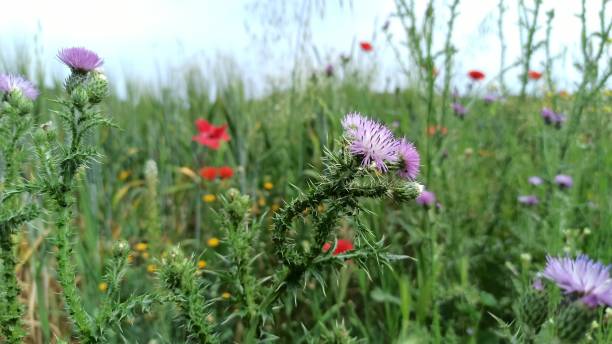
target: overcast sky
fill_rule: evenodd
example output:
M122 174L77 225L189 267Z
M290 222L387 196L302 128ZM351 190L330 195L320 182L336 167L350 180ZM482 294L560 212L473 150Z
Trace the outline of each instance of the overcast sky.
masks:
M304 4L322 1L286 1L288 9L281 12L280 1L194 0L0 0L0 48L5 56L16 46L34 42L37 36L45 66L55 77L65 74L54 56L59 47L84 46L94 50L105 58L105 71L120 84L127 76L149 82L165 78L185 63L197 63L212 70L230 60L235 62L234 71L241 73L253 89L263 89L270 76L284 76L292 69L297 33L294 12L305 14ZM315 12L311 23L312 33L309 66L337 61L337 55L353 52L355 59L364 66L378 65L380 72L378 79L380 84L390 76L396 76L399 69L394 56L379 28L395 10L394 0L329 0L323 19ZM463 0L459 9L460 15L453 34L458 51L456 72L460 81L467 69L478 68L491 75L497 73L499 65L499 42L497 38L497 1ZM568 52L558 61L555 75L562 87L570 88L574 76L572 59L579 56L578 44L580 24L575 15L579 12L580 0L556 0L547 2L540 16L543 26L545 10L555 8L553 40L554 53ZM514 61L520 52L516 10L513 6L516 1L505 1L511 4L506 16L505 34L508 47L508 62ZM437 28L439 42L446 32L445 22L448 10L440 0ZM365 56L354 47L361 40L373 41L376 53ZM598 1L590 0L589 19L594 27L597 23ZM397 42L403 38L402 29L397 21L391 20L390 29ZM283 24L274 25L282 36L276 41L270 31L270 22L276 23L282 19ZM534 69L538 69L544 57L538 54L534 60ZM515 80L518 70L508 74L508 81ZM260 6L277 3L275 7ZM314 58L315 50L320 59Z

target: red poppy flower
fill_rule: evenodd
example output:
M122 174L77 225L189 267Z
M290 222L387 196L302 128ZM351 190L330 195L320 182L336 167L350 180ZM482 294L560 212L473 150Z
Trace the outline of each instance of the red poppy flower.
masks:
M528 75L529 79L534 80L538 80L542 77L542 73L537 71L530 70L529 72L528 70Z
M373 49L373 47L371 43L365 41L361 41L363 42L360 42L360 46L362 51L367 52L371 52Z
M221 179L227 179L232 177L234 173L232 168L228 166L224 166L219 168L218 169L218 173Z
M217 168L213 167L204 167L200 169L200 176L205 179L211 181L215 180L218 174Z
M337 242L336 247L333 253L334 256L341 254L345 252L350 251L354 249L354 247L351 241L343 239L338 239ZM332 247L332 243L326 242L323 246L323 251L326 252Z
M473 80L476 81L480 81L484 79L485 78L485 74L481 71L477 70L471 70L468 72L468 76Z
M198 130L198 134L192 137L192 140L195 141L212 149L218 149L221 141L229 141L230 138L226 131L228 125L224 125L216 127L207 121L203 119L198 119L194 122Z

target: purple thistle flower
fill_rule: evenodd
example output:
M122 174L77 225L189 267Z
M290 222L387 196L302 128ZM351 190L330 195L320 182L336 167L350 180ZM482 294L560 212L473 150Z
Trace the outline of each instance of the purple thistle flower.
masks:
M59 51L57 56L60 60L74 71L82 73L86 73L95 69L99 67L103 64L103 60L94 52L85 48L81 47L73 47L71 48L66 48Z
M537 205L539 202L539 200L537 196L533 195L526 195L522 196L519 196L518 199L519 203L531 206Z
M573 181L571 177L567 175L557 175L554 180L555 180L555 183L561 188L569 188L573 185Z
M562 114L558 113L551 117L551 124L555 125L558 128L560 128L563 122L564 123L566 120L566 116Z
M435 193L428 191L424 190L416 199L417 204L427 207L431 206L436 202L436 198Z
M552 123L552 118L556 116L555 112L551 109L546 107L541 110L541 115L547 125Z
M532 286L535 290L542 291L544 290L544 286L542 282L541 276L537 276L534 281L533 280Z
M12 91L17 90L21 92L25 97L31 100L35 100L39 94L39 92L33 83L24 78L20 76L7 74L0 74L0 92L4 93L8 93Z
M484 95L483 99L485 103L489 104L493 103L498 100L498 96L495 94L491 93Z
M328 64L325 69L325 73L327 77L332 77L334 74L334 69L333 65L329 64Z
M398 154L399 141L395 139L392 132L386 127L379 123L364 117L357 113L348 113L342 121L342 124L347 134L349 141L349 150L354 155L362 158L361 166L368 166L374 163L379 171L384 172L388 170L386 163L396 163L399 159Z
M529 177L528 181L530 185L538 186L542 184L543 183L543 179L537 176L531 176L533 177Z
M451 105L454 112L459 118L463 119L468 111L467 110L463 105L457 102L456 102Z
M412 143L404 138L400 140L400 144L398 149L399 157L403 164L401 169L398 171L398 175L403 178L409 180L414 180L418 174L420 169L420 156L418 152Z
M598 262L593 261L585 255L580 255L575 260L568 257L560 258L547 257L547 264L542 275L555 283L568 294L575 293L581 296L581 301L585 304L593 308L602 305L612 306L612 280L609 273L610 267Z

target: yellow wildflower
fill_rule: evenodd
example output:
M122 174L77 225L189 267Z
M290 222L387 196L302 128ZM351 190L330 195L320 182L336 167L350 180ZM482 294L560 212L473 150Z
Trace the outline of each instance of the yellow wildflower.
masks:
M231 295L229 292L223 292L221 296L222 298L227 300L228 299L232 296Z
M206 268L207 264L208 263L204 260L199 260L198 263L198 268L201 269L202 269Z
M147 272L152 273L156 272L157 270L157 266L154 264L149 264L147 267Z
M208 239L207 244L209 247L214 248L220 245L220 240L219 239L215 237L212 237Z
M263 186L265 190L269 190L273 189L274 186L273 183L269 182L265 182L263 185Z
M127 170L123 170L121 171L120 171L117 177L119 181L124 181L128 179L131 174L131 172Z
M148 244L144 242L140 242L135 245L135 250L141 252L143 252L147 250L148 246Z
M216 196L213 194L207 194L202 197L203 201L207 203L211 203L215 201L216 200Z
M100 282L98 286L98 290L99 288L100 292L104 292L103 293L107 291L108 287L108 283L104 282Z

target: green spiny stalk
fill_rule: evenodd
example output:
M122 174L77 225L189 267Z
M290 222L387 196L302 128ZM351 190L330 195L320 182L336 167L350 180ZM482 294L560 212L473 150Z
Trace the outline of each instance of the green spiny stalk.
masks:
M21 320L23 308L19 300L21 292L15 271L17 260L15 249L14 237L21 226L37 217L39 213L38 209L34 204L23 206L17 197L11 197L7 189L12 188L19 183L19 174L21 166L20 154L23 149L22 140L31 129L31 119L30 112L33 106L32 97L33 93L28 93L28 85L16 84L9 91L0 94L0 149L4 162L4 190L0 191L1 200L0 205L0 259L2 263L0 273L0 337L10 344L15 343L20 343L25 333ZM8 83L10 77L6 75L1 75L2 82Z

